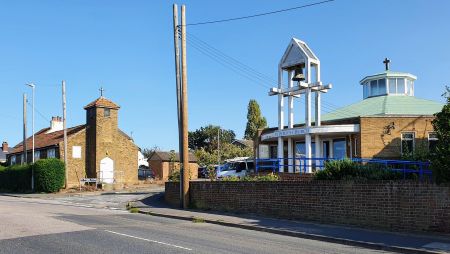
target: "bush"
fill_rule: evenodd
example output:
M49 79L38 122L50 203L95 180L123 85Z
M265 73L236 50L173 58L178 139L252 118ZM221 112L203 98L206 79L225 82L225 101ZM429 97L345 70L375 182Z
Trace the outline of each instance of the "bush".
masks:
M174 171L173 173L169 175L168 180L168 181L175 182L179 182L180 180L180 171Z
M265 175L247 176L241 177L241 178L237 176L230 176L222 178L221 181L263 181L279 181L279 176L273 173L272 173Z
M403 174L400 172L393 171L385 168L381 165L377 165L369 164L363 165L359 164L347 159L339 160L326 162L324 170L319 171L315 173L314 178L317 180L399 180L403 178ZM407 178L416 178L411 173Z
M61 160L54 158L49 159L43 159L39 160L34 164L35 180L35 187L37 191L48 192L56 192L60 190L64 186L65 172L65 168L64 164Z
M31 190L31 165L15 165L8 167L0 167L0 189L6 191L26 191Z

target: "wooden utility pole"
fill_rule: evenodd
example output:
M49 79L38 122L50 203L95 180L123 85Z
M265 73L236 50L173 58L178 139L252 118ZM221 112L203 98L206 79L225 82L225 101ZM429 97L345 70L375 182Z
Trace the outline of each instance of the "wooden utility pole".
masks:
M25 92L23 95L23 162L22 160L21 164L26 164L27 162L27 142L26 144L27 134L27 96ZM32 184L33 186L33 183Z
M188 142L188 107L187 84L187 74L186 51L186 28L185 9L185 5L181 5L181 41L182 55L181 59L182 79L182 95L181 99L182 121L182 133L183 147L182 151L183 163L183 207L186 209L189 205L189 165Z
M178 7L175 3L173 6L173 18L174 40L175 60L176 82L176 87L177 109L178 132L179 138L179 161L181 166L181 158L183 158L182 154L183 146L182 132L181 105L181 92L180 69L180 56L179 39L178 12ZM180 173L180 207L183 208L183 201L184 197L183 192L183 176L182 171L183 173L182 167L180 167L181 172Z
M67 138L67 134L66 115L66 95L65 82L63 79L62 84L62 97L63 117L63 125L64 145L64 155L65 175L65 189L68 189L68 157Z

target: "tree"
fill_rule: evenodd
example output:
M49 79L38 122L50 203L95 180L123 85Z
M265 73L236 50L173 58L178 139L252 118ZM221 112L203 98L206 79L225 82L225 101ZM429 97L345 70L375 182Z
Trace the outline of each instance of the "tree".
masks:
M145 148L142 150L142 154L143 154L145 158L149 159L153 154L154 152L159 151L160 151L160 148L157 146L155 146L151 148Z
M446 103L443 107L441 111L435 114L435 118L432 122L432 124L436 133L438 140L435 153L433 157L432 166L434 170L435 175L437 183L446 182L450 182L450 87L446 85L446 90L442 97L446 98Z
M194 150L203 149L209 153L217 148L218 142L218 134L220 129L219 139L221 147L223 144L230 143L235 139L235 135L234 131L230 130L224 130L219 126L209 125L206 126L191 132L189 132L188 139L188 144L189 148Z
M258 129L264 128L267 127L267 123L266 118L261 115L261 111L259 105L256 100L252 99L248 103L247 123L244 138L245 139L249 140L253 140L255 137L257 133Z
M225 160L237 157L249 157L253 156L253 152L251 148L245 147L247 148L241 148L235 145L228 143L224 143L220 148L220 159L221 159L220 163L223 163ZM218 163L218 157L217 148L212 150L211 152L206 151L206 150L202 148L195 151L195 154L197 158L199 166L203 166L214 165Z

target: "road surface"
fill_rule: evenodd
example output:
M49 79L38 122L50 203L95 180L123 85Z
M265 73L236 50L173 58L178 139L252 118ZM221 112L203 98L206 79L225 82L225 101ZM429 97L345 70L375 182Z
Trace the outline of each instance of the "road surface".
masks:
M337 244L260 232L203 223L197 223L138 214L131 214L126 211L92 207L53 200L0 196L0 253L148 253L310 253L388 253L378 251Z

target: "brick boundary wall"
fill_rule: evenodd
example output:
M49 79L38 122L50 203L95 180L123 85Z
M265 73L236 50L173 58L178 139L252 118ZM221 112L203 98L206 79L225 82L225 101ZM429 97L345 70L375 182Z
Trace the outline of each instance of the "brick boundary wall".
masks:
M191 181L190 186L190 193L191 205L200 209L208 209L244 213L252 213L282 218L337 224L343 224L397 231L424 231L450 233L450 186L439 186L429 183L380 181L374 182L356 183L341 181L304 181L300 182L292 181L264 182L227 182ZM173 205L179 205L179 183L167 182L165 198L167 202Z

